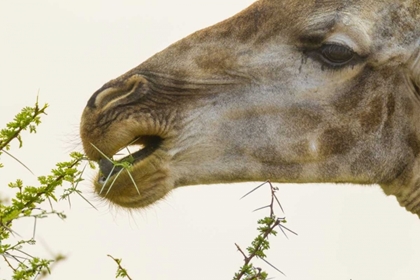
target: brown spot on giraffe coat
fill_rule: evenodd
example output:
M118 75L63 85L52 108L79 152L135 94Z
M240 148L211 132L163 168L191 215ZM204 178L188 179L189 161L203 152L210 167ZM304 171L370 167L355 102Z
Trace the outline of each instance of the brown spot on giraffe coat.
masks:
M330 128L326 130L321 134L319 138L320 150L320 154L324 156L328 156L340 154L342 155L348 153L354 147L356 140L350 129L347 127L338 127L334 128Z

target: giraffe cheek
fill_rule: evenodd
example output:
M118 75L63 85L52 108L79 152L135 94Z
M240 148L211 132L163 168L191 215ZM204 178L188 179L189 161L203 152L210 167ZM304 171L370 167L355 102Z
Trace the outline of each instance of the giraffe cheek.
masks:
M321 133L319 140L319 152L320 156L324 156L343 155L348 153L354 147L356 140L350 129L346 129L345 127L338 127L336 128L331 128L326 130Z
M313 137L313 139L309 139L308 147L308 151L309 151L311 156L314 157L318 157L319 149L318 143L316 138L315 140Z
M320 154L320 146L318 140L319 136L315 134L313 135L306 135L305 138L293 144L290 149L291 153L288 157L293 159L294 162L300 162L298 163L307 162L314 162L318 161L323 158Z
M320 155L320 145L318 140L319 136L317 135L309 135L305 144L305 148L306 152L305 156L308 162L309 161L317 161L321 159L322 157L322 155Z

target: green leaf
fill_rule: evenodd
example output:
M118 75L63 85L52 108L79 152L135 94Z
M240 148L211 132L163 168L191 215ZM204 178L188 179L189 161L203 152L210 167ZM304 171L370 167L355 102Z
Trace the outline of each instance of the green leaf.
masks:
M11 221L19 217L20 213L21 213L19 209L13 209L13 210L1 217L1 223L3 224L7 224Z

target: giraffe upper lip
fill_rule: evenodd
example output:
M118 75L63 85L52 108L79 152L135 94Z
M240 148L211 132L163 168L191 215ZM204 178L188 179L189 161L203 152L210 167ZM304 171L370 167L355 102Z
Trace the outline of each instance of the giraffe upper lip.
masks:
M105 157L101 158L98 162L100 170L102 174L99 179L100 181L105 180L110 177L115 175L121 171L124 167L124 163L128 163L128 165L136 164L137 162L141 161L150 155L160 147L163 140L160 136L140 136L136 142L136 144L141 144L143 147L137 151L126 156L120 159L115 161Z

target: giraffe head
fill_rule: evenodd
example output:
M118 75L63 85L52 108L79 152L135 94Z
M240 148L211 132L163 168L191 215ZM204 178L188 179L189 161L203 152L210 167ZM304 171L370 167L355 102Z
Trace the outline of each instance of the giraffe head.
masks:
M144 207L160 199L177 186L263 180L269 179L279 182L330 182L381 185L387 195L395 195L402 206L415 214L420 215L420 157L420 11L419 0L396 1L390 0L333 0L260 0L233 17L182 39L121 76L107 83L90 97L82 116L81 135L86 155L99 162L101 170L95 185L96 192L118 205L135 208ZM124 160L130 159L130 168L115 167L107 160L129 144L143 147Z

